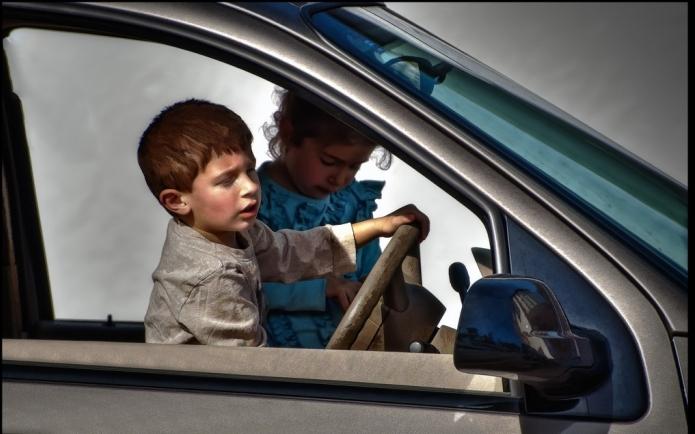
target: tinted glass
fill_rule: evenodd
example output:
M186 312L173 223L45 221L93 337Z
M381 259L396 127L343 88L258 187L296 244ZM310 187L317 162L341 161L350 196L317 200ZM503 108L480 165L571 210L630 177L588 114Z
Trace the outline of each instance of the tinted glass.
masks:
M569 200L573 205L628 242L655 263L665 267L683 281L687 278L687 190L663 176L616 146L601 139L599 134L573 120L556 108L476 61L380 8L349 7L320 12L312 16L313 24L326 38L386 79L429 105L455 122Z

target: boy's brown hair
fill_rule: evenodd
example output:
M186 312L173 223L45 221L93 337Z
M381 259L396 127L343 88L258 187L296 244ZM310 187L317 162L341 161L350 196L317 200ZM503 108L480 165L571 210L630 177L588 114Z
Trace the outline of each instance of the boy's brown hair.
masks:
M235 113L226 107L203 100L191 99L173 104L166 108L154 118L141 137L138 149L138 162L150 190L158 200L160 192L169 188L184 192L190 192L195 178L214 156L243 152L253 158L251 146L253 137L244 121Z

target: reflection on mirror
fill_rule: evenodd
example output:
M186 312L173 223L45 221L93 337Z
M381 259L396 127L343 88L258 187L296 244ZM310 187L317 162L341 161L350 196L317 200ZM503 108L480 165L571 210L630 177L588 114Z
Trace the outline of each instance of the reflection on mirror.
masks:
M609 372L605 348L600 334L589 331L571 327L562 308L551 290L540 280L518 276L498 274L479 279L466 293L459 323L454 359L457 369L467 372L501 376L519 380L534 387L543 396L566 399L587 393L605 380Z

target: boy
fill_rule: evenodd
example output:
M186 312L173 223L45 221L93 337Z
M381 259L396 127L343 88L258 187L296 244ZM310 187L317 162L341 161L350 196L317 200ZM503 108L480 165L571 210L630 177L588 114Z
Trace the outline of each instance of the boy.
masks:
M421 225L423 241L428 232L428 218L411 204L385 217L352 224L319 227L304 232L287 230L274 232L256 219L260 198L260 189L251 148L252 135L241 118L226 107L201 100L189 100L172 105L161 112L142 134L138 150L138 161L148 186L163 207L172 215L160 262L153 274L154 285L145 319L146 341L152 343L189 343L246 346L265 345L266 335L261 323L263 303L260 281L292 281L331 274L338 275L354 270L356 248L379 236L391 236L399 226L416 221Z

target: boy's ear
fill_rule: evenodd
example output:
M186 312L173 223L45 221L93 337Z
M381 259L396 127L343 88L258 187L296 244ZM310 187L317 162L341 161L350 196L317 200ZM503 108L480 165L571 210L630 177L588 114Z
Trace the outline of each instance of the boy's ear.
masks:
M159 195L159 200L162 205L169 211L181 216L187 215L190 211L190 206L185 199L185 195L179 191L175 189L166 189L161 191Z

